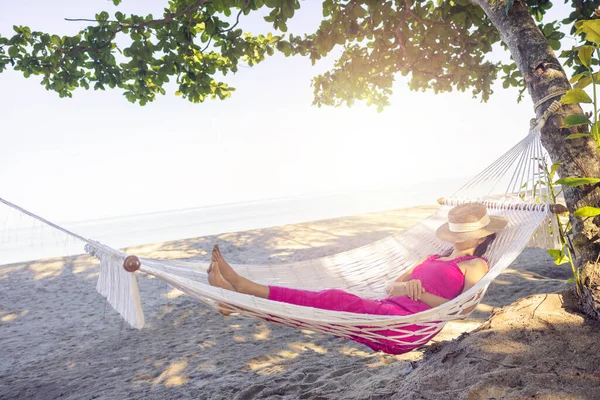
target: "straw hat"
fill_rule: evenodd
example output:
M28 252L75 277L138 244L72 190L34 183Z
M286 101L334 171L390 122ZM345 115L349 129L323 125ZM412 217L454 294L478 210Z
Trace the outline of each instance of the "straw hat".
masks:
M501 217L491 216L487 215L487 209L484 205L477 203L467 203L455 207L450 210L448 214L448 222L438 228L436 234L442 240L447 242L456 243L482 238L499 231L507 225L507 220Z

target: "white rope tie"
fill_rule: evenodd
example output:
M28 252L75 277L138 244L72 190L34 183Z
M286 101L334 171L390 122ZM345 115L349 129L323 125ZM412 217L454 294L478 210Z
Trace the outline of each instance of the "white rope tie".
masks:
M551 93L534 103L534 111L537 111L537 109L540 105L549 100L555 97L561 96L565 94L568 90L561 89L555 91Z

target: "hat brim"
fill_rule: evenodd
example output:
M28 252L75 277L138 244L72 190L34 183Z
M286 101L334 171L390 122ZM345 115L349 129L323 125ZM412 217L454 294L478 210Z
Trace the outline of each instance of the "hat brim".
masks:
M436 234L438 238L444 241L452 243L458 243L481 238L488 236L497 232L504 228L507 225L508 221L502 217L490 216L490 223L485 227L475 231L467 232L454 232L450 231L448 222L444 224L437 229Z

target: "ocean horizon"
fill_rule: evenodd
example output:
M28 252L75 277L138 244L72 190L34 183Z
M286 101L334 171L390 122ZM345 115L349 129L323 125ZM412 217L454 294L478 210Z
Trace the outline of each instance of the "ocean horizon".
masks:
M177 240L291 224L351 216L359 214L425 205L437 204L437 198L454 193L467 180L463 178L431 182L415 183L394 187L275 198L236 203L216 205L72 222L56 223L61 226L81 236L118 248ZM79 254L83 253L83 243L28 217L23 219L17 227L4 227L0 237L0 265L18 262ZM51 216L42 216L53 222Z

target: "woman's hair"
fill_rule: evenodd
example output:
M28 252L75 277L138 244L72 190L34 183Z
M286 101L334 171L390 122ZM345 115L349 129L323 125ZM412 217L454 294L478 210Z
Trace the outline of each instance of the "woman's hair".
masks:
M478 245L474 251L473 255L478 257L482 257L485 253L487 250L489 246L496 238L497 234L493 233L485 238L485 239L482 243Z
M474 256L481 257L484 255L487 250L489 246L496 238L497 235L498 234L494 233L484 238L486 239L476 247L473 254ZM442 254L441 255L445 257L451 256L449 255L452 254L453 250L451 247L449 250Z

